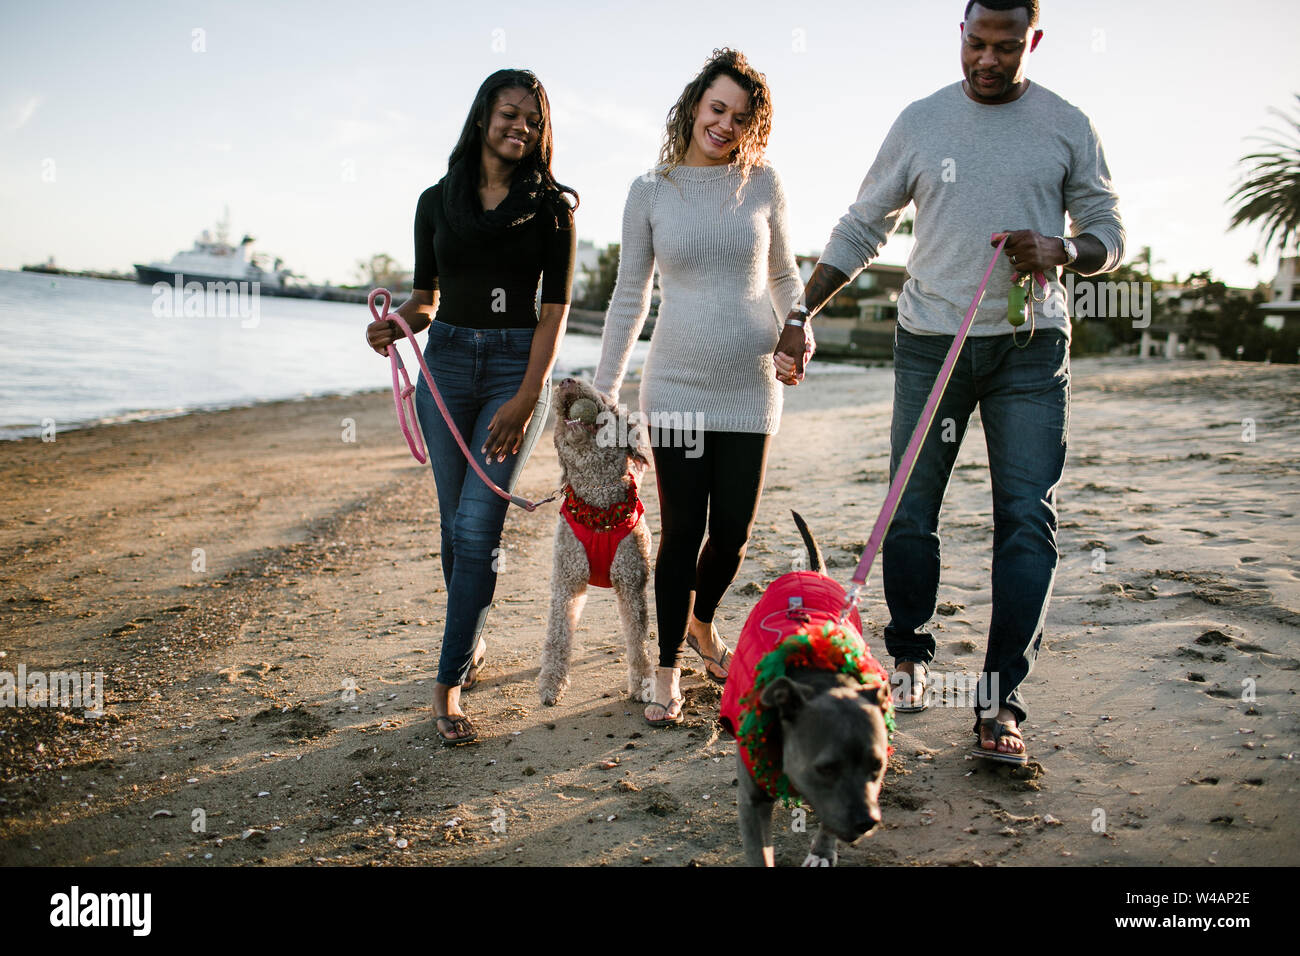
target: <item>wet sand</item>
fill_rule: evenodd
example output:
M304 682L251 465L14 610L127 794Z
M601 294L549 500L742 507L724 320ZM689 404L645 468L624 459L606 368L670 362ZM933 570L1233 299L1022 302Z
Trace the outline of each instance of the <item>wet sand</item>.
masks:
M687 724L654 731L626 698L614 594L594 590L582 620L571 688L559 707L541 707L534 688L546 613L555 512L511 512L505 537L505 570L487 631L490 666L465 703L483 738L476 746L445 750L434 735L429 704L445 599L433 478L405 452L387 392L268 405L0 443L0 671L104 671L106 715L87 719L80 709L0 709L0 862L7 864L737 865L742 859L736 823L734 745L715 725L720 693L695 670L685 676ZM1060 496L1062 558L1039 663L1027 684L1029 770L1015 771L969 759L971 713L963 705L900 717L879 832L842 852L841 865L1271 865L1300 863L1300 826L1295 822L1300 674L1300 371L1293 367L1106 359L1075 362L1069 459ZM891 370L816 375L789 393L749 554L719 614L720 631L733 637L762 587L792 566L800 544L788 510L797 506L818 535L836 576L846 581L886 491ZM991 494L979 420L969 430L943 511L944 577L936 623L942 675L977 675L989 618ZM519 489L534 499L554 491L559 469L549 439L539 444ZM863 608L873 649L883 659L884 598L874 574ZM778 810L777 862L797 865L808 845ZM647 517L657 532L658 506L648 477Z

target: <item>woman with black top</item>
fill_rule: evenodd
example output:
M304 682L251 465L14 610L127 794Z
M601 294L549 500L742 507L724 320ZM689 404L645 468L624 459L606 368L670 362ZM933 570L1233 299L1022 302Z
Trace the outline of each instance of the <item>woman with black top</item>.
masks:
M412 296L396 310L415 332L430 329L424 356L452 417L470 449L485 456L485 471L494 483L511 491L545 423L550 401L549 377L566 321L574 257L573 190L556 183L551 170L552 140L548 98L536 76L527 70L501 70L482 84L449 161L447 176L420 196L415 217L415 267ZM460 693L474 682L487 647L480 636L494 593L507 502L488 488L467 463L421 375L416 392L416 405L438 492L447 614L433 704L439 737L448 745L470 743L478 734L460 707ZM401 335L391 320L373 322L367 329L368 343L380 353ZM541 314L534 305L541 276ZM562 194L573 194L573 208Z

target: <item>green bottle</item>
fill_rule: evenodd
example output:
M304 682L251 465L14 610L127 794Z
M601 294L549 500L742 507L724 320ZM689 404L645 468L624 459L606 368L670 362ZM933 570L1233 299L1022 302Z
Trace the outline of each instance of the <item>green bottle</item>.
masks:
M1011 285L1008 295L1007 320L1014 327L1019 327L1025 323L1026 292L1025 283L1030 280L1027 275L1020 281Z

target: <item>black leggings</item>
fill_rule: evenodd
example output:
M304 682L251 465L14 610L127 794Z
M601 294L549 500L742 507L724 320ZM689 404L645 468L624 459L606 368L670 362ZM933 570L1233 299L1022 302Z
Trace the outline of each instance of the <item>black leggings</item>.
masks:
M706 431L690 434L694 447L686 447L681 432L651 431L661 516L661 530L655 568L655 583L660 667L678 667L687 632L688 615L693 612L700 622L711 622L719 602L740 568L753 525L762 488L770 436L762 434ZM708 538L701 549L707 523Z

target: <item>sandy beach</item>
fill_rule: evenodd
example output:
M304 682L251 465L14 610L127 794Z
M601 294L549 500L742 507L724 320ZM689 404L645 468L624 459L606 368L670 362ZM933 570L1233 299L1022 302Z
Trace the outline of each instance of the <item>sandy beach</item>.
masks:
M406 453L387 391L113 425L0 445L0 670L104 672L105 715L33 707L0 709L0 863L36 865L738 865L734 744L715 724L720 693L695 669L685 675L687 724L655 731L620 693L624 680L614 594L594 590L581 623L572 687L559 707L541 707L534 688L547 608L555 505L507 519L504 572L487 630L490 666L464 703L483 738L476 746L445 750L434 735L429 703L445 604L433 477ZM884 828L841 853L841 865L1294 865L1300 862L1296 753L1300 748L1300 371L1296 367L1103 359L1075 361L1069 456L1060 499L1062 557L1041 655L1027 686L1029 769L1014 771L969 758L971 714L964 705L901 716L883 800ZM797 506L819 537L837 577L846 582L886 490L891 369L812 376L788 397L749 554L720 611L719 630L733 638L761 588L791 567L800 543L788 510ZM978 675L989 616L991 496L982 432L973 421L943 511L944 566L936 673ZM554 491L559 469L548 434L529 463L519 491L536 499ZM886 608L876 572L862 608L873 650L882 658ZM810 839L777 810L777 863L798 864ZM648 477L647 518L658 531L658 505Z

